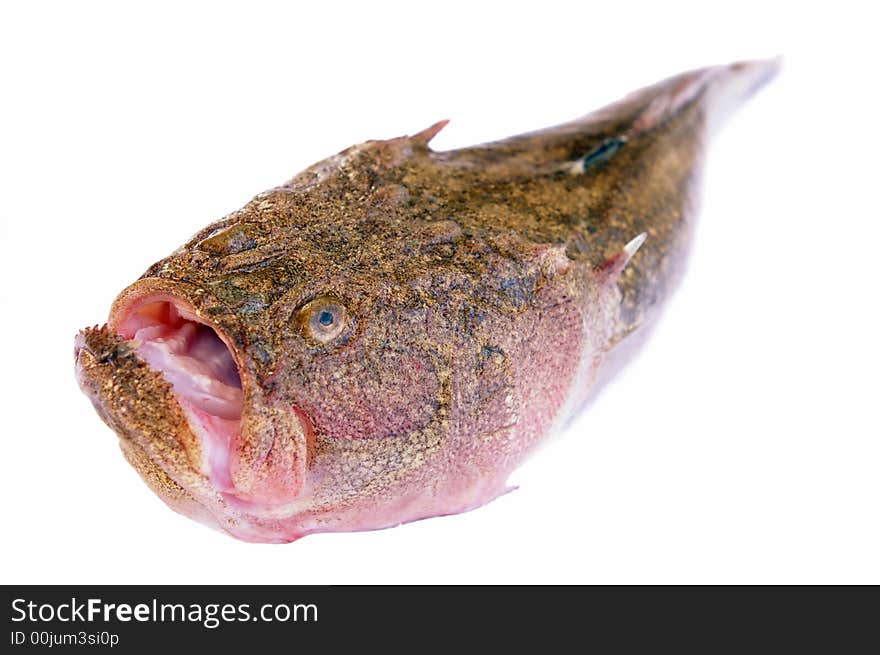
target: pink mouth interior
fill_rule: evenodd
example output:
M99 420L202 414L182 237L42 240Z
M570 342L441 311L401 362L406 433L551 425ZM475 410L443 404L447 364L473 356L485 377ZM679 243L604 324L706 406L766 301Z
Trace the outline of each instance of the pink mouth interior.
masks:
M192 428L200 440L203 453L203 462L209 476L222 490L232 488L229 473L229 455L234 437L238 434L244 401L241 381L235 359L226 344L212 327L199 320L191 309L172 299L163 299L140 304L124 316L117 329L120 335L137 343L137 353L151 368L161 373L172 386Z

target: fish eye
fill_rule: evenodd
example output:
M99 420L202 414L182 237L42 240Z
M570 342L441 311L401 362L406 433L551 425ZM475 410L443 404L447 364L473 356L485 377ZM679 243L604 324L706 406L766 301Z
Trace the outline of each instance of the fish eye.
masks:
M304 305L300 311L301 320L305 333L312 339L322 344L327 344L336 339L345 332L349 321L344 307L336 299L326 298L317 298Z

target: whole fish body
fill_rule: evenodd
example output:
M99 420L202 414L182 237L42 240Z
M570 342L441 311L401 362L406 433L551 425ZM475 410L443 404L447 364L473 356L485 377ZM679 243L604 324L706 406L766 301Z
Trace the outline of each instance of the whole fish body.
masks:
M655 314L680 277L693 225L700 165L706 136L721 117L774 73L776 62L745 62L690 72L639 91L596 113L557 127L475 147L436 153L427 145L445 121L412 136L359 144L311 167L199 233L122 292L113 305L107 325L80 331L75 344L77 380L105 422L118 433L123 453L150 487L173 509L246 541L287 542L313 532L375 529L476 508L504 492L506 479L536 444L578 411L610 350Z

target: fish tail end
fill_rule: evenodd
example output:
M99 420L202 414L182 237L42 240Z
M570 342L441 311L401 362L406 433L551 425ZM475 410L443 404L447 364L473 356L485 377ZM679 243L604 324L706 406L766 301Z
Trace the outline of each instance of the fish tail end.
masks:
M782 66L782 56L766 59L741 61L712 69L705 71L709 79L707 83L707 126L710 134L716 133L727 121L733 113L778 74Z

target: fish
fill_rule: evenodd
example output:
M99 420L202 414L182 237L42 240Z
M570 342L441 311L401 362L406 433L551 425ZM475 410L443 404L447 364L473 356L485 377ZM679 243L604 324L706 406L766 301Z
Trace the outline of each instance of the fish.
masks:
M107 323L79 331L74 348L76 379L104 422L117 433L124 457L169 508L241 540L284 544L313 533L371 530L475 509L507 492L507 478L547 436L561 431L584 406L607 363L650 324L683 276L696 218L701 168L707 141L728 114L777 72L778 60L741 62L691 71L642 89L600 110L564 124L481 145L437 152L429 144L447 120L409 136L363 142L313 165L201 231L123 290L112 305Z

